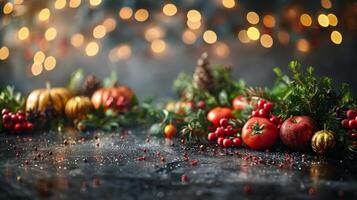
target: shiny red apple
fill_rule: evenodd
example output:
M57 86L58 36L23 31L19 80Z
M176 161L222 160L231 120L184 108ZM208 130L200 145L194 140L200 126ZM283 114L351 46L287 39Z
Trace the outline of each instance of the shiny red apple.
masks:
M280 129L280 138L283 144L290 148L291 149L299 151L306 151L310 149L311 147L311 140L315 131L316 131L316 124L312 118L308 116L295 116L285 120Z

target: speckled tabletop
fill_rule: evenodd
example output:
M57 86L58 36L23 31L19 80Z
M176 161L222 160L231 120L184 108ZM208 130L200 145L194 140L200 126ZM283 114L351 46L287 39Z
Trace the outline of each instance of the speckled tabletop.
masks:
M274 150L267 152L258 152L241 149L223 149L214 145L198 144L182 145L179 140L175 140L172 145L162 139L148 138L146 131L138 130L115 133L106 133L96 132L79 134L75 132L57 133L53 132L20 136L6 134L0 135L0 199L233 199L357 199L357 163L339 160L322 160L314 156L307 154L283 152ZM182 181L182 177L186 177L187 181Z

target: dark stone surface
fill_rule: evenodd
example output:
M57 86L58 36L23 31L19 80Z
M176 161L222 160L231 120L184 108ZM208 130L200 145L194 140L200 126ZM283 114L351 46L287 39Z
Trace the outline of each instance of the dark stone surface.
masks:
M146 131L131 131L118 133L96 133L79 134L74 132L60 133L47 133L21 136L7 135L0 135L0 199L340 199L357 199L357 163L337 160L327 161L307 154L280 152L256 152L243 149L222 149L213 145L205 145L202 149L199 144L195 145L181 145L179 141L174 141L174 145L167 144L161 139L147 138ZM188 175L189 182L181 182L181 175Z

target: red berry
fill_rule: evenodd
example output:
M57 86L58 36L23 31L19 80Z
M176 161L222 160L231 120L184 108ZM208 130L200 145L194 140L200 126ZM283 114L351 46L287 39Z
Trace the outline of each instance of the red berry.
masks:
M8 109L4 108L4 110L3 108L1 114L4 115L9 113L10 111Z
M25 121L25 117L21 115L16 116L18 117L18 122L24 122Z
M4 114L2 117L4 123L12 121L11 120L11 116L7 114Z
M231 146L232 145L232 141L229 139L227 138L223 140L223 147L227 148Z
M349 120L349 127L352 129L357 129L357 120L353 119L355 120Z
M357 133L351 133L351 137L356 138L357 137Z
M25 126L27 131L31 131L29 132L33 131L34 127L34 125L30 122L26 122Z
M226 127L228 126L228 119L226 118L222 118L220 121L220 125L225 128Z
M242 141L241 138L235 138L231 141L233 141L233 145L237 147L240 147L242 145Z
M15 132L19 133L20 132L24 129L23 128L22 124L18 123L16 123L14 127Z
M205 101L201 100L197 103L197 107L200 109L205 109L206 105Z
M257 106L258 104L258 108L263 109L264 108L264 104L268 102L264 99L261 99L259 100Z
M263 108L268 111L269 111L273 108L273 104L270 102L268 102L264 104Z
M259 116L261 117L265 117L263 118L267 117L268 111L264 109L259 109Z
M189 180L188 176L186 175L182 175L181 178L181 182L188 182Z
M347 128L349 128L349 120L347 119L345 119L341 121L341 123L342 127Z
M274 116L274 115L270 117L269 121L276 125L278 125L280 122L280 118L276 116Z
M223 144L224 138L222 137L218 137L217 142L218 145L222 146Z
M350 119L355 119L357 116L357 111L355 110L348 110L346 113L347 118Z
M254 117L259 117L259 111L257 110L253 110L251 114L253 118Z
M218 127L215 132L217 137L223 137L224 135L224 129L220 127Z
M11 116L11 119L12 123L16 124L18 121L18 116L14 114Z
M208 134L208 139L209 141L213 141L217 139L216 133L212 132Z
M224 133L227 135L232 135L234 132L233 126L229 125L224 129Z

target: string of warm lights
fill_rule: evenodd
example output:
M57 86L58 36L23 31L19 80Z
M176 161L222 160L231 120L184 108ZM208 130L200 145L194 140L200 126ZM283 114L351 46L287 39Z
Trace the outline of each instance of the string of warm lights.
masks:
M56 68L57 59L62 58L61 51L49 51L51 45L58 45L53 49L69 48L66 41L75 48L84 52L86 56L91 57L95 56L103 50L102 41L113 31L119 30L124 27L134 29L139 27L139 33L143 33L143 38L148 44L152 55L164 55L169 49L166 38L167 26L156 23L148 22L165 18L173 19L177 18L183 21L185 27L181 35L182 42L187 45L200 44L206 43L217 57L226 58L230 52L230 48L218 30L214 27L209 26L208 20L200 9L191 9L181 8L170 1L160 5L160 10L128 5L121 6L116 13L101 15L100 23L90 24L86 27L81 27L74 32L64 33L63 25L54 22L58 19L61 11L67 9L80 12L82 8L87 8L88 13L104 7L104 0L90 0L86 1L74 0L41 1L42 8L33 8L30 1L14 0L1 3L3 13L2 24L3 30L11 32L9 27L14 27L16 31L15 38L11 36L10 41L6 40L9 45L0 47L0 61L10 58L11 50L26 46L25 58L32 58L31 69L31 74L38 77L44 70L50 71ZM235 34L239 41L243 44L254 43L259 44L264 48L272 48L277 42L282 45L295 44L298 51L305 54L310 51L312 43L303 33L313 30L321 30L330 35L329 39L333 44L340 45L343 41L343 36L340 31L341 27L338 17L330 10L333 6L331 0L321 0L321 11L315 16L296 6L291 6L284 10L281 17L272 13L260 14L254 11L247 11L243 23ZM123 41L108 52L108 57L111 62L128 59L132 56L133 48L129 41ZM236 0L217 0L219 9L227 9L234 12L243 13ZM282 28L281 24L286 24L286 21L290 23L291 31L287 28ZM357 23L355 19L347 18L353 22L347 24ZM33 16L34 22L27 19ZM133 23L139 23L134 26L129 25ZM14 20L18 23L10 23Z

